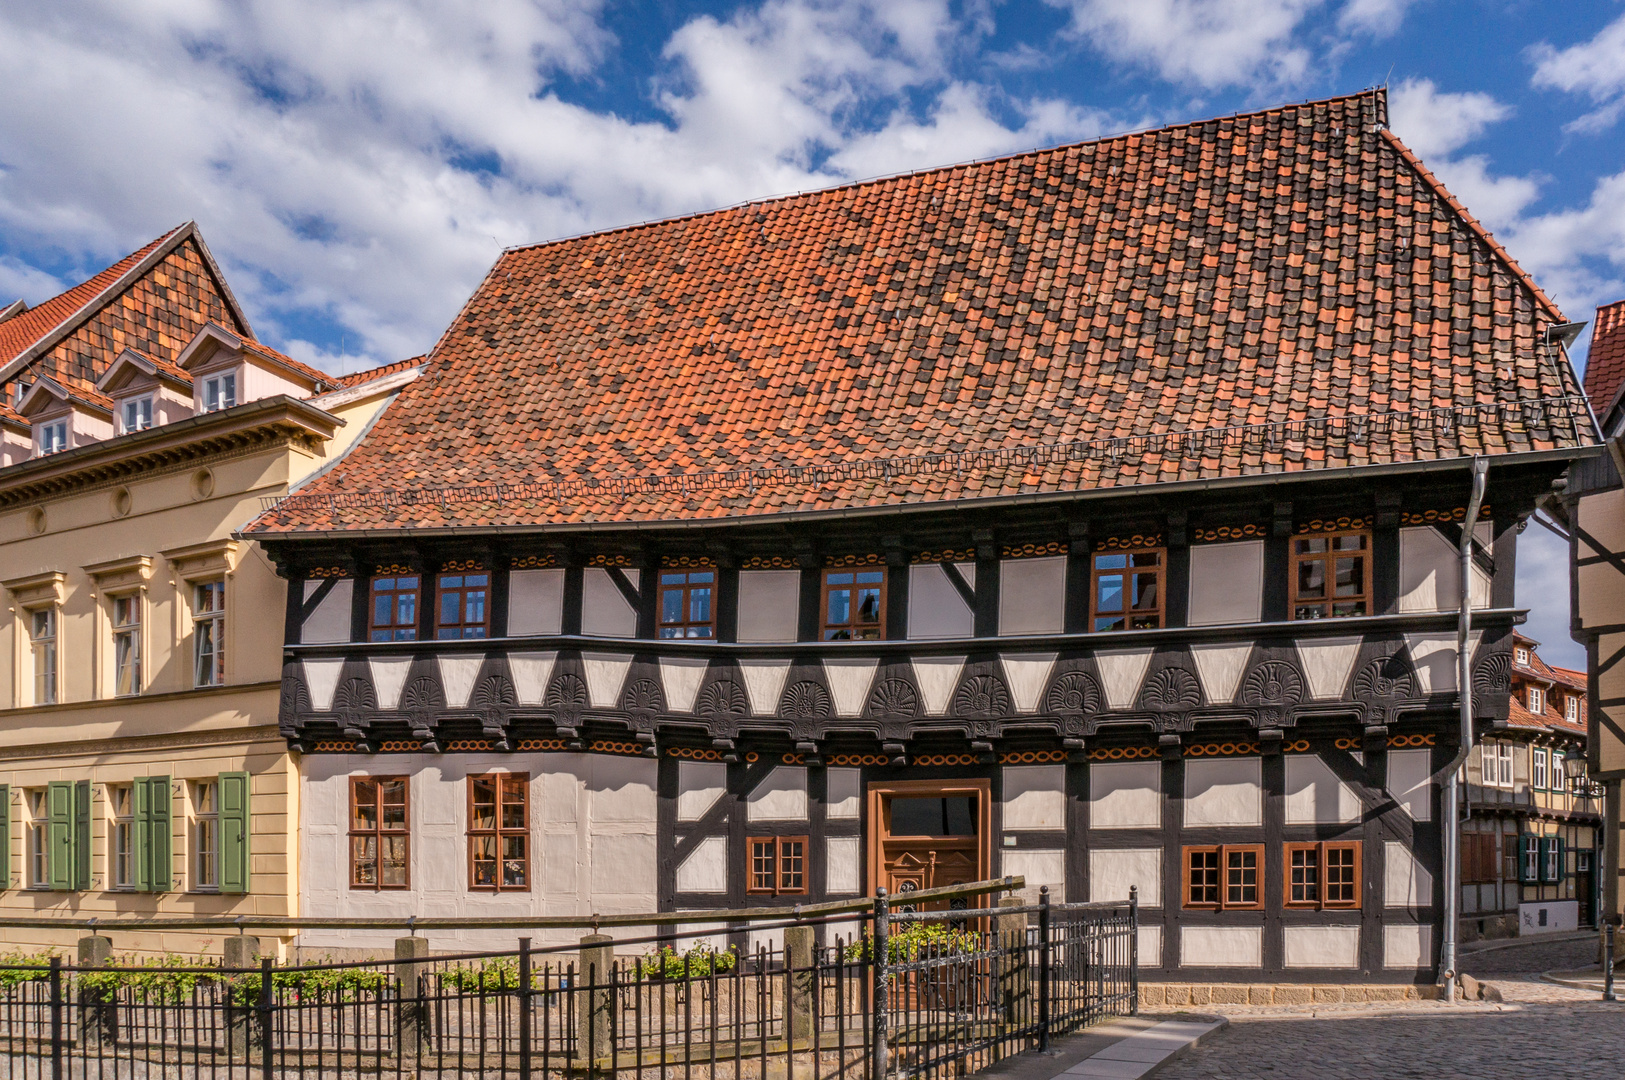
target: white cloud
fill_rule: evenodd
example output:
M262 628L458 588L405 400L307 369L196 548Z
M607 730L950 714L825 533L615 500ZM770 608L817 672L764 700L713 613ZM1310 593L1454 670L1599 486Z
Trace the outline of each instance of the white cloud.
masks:
M1054 6L1071 9L1073 31L1088 38L1099 51L1120 62L1150 68L1167 81L1213 88L1246 82L1292 84L1302 79L1311 61L1311 51L1292 40L1301 22L1322 0L1047 0Z
M1587 664L1583 648L1572 640L1569 632L1570 606L1569 549L1565 542L1532 520L1517 538L1515 597L1517 603L1530 609L1529 620L1520 630L1541 643L1540 656L1549 663L1584 670Z
M1391 89L1389 96L1389 127L1423 160L1450 154L1479 137L1489 125L1505 119L1512 114L1512 109L1488 94L1475 92L1441 93L1431 80L1410 78Z
M1561 50L1544 41L1531 48L1528 55L1537 63L1531 84L1587 96L1601 107L1567 125L1565 130L1586 134L1598 133L1614 125L1625 108L1625 14L1587 41Z
M633 118L564 100L562 74L592 83L615 44L599 21L602 0L358 0L34 0L0 6L0 84L8 88L0 120L0 228L15 240L105 262L188 217L198 220L260 332L312 362L345 363L303 341L313 315L353 330L342 351L388 361L428 348L502 247L865 176L1089 134L1101 125L1095 114L1057 102L1000 103L988 89L950 79L951 60L991 27L985 6L957 18L946 0L770 0L724 20L696 17L665 41L660 71L633 94L658 109L656 118ZM35 300L52 285L8 272Z
M1351 32L1363 32L1379 37L1385 37L1397 32L1408 10L1416 0L1349 0L1339 15L1338 24L1341 29Z
M36 302L57 294L70 286L58 278L25 263L11 256L0 256L0 310L19 298Z

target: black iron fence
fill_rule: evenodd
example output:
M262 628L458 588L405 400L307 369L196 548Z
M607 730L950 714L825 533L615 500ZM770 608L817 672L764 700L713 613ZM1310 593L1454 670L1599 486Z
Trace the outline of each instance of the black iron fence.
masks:
M757 948L724 945L729 930L678 930L643 939L584 938L579 946L534 948L522 938L516 951L284 967L263 959L257 967L153 965L98 966L0 961L0 1078L196 1078L513 1077L555 1080L616 1076L637 1080L849 1080L957 1076L1114 1014L1136 1012L1136 908L1128 904L1016 904L937 911L895 909L883 894L862 914L751 927ZM635 956L614 952L643 945Z

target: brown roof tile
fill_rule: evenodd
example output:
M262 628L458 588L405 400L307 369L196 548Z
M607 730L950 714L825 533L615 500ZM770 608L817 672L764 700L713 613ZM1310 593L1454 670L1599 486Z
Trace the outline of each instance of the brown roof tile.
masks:
M849 509L1567 447L1595 441L1571 370L1550 363L1536 338L1560 313L1504 251L1383 126L1387 99L1372 92L825 190L507 251L432 351L429 364L348 458L342 484L328 476L258 519L254 531L285 531L700 519ZM1434 423L1439 409L1472 409L1478 424ZM1524 409L1528 399L1568 399L1564 408Z
M1599 417L1605 419L1625 383L1625 299L1597 308L1591 342L1588 353L1585 378L1585 388Z

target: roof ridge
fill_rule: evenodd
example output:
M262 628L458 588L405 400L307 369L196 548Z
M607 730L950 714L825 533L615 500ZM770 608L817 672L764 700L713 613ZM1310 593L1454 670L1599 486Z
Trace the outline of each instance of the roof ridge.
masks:
M662 218L657 218L504 247L496 263L508 254L572 242L595 236L610 236L652 227L697 219L754 206L763 206L814 195L825 195L918 176L927 176L1088 146L1100 145L1155 133L1174 132L1224 121L1243 120L1284 113L1290 110L1325 106L1370 96L1380 102L1381 111L1386 115L1386 86L1374 86L1352 93L1244 112L1225 114L1174 124L1126 130L1085 140L1036 147L941 165L881 174L793 192L784 192Z
M1521 283L1530 290L1537 303L1543 305L1556 322L1567 322L1567 317L1494 236L1448 189L1443 183L1392 130L1384 126L1380 133L1419 175L1458 215L1467 227L1481 239Z

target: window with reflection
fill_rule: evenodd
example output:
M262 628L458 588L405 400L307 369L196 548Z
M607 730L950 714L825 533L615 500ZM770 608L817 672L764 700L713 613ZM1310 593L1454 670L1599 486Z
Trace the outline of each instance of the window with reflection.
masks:
M468 842L471 889L497 891L530 889L529 864L528 774L488 774L469 778L469 811Z
M1263 845L1214 845L1184 847L1184 907L1231 910L1263 907L1261 873L1263 865Z
M711 639L715 637L714 601L716 578L715 569L689 571L663 570L660 574L660 604L659 637L668 639L683 638Z
M878 640L884 638L885 593L886 570L879 567L825 570L823 582L823 640Z
M1163 624L1163 609L1165 553L1161 548L1124 551L1103 551L1093 555L1091 589L1091 626L1094 632L1106 632L1160 628Z
M1307 619L1361 616L1369 614L1369 533L1349 532L1295 537L1292 542L1292 610L1294 619Z
M351 887L355 889L404 889L409 887L409 850L410 844L408 782L405 776L351 777L350 852Z
M418 604L420 581L419 575L400 575L387 577L375 577L371 583L370 639L374 642L409 641L417 638Z
M436 635L441 640L484 638L488 635L487 619L489 582L488 572L440 574L437 582L438 604L437 608Z

